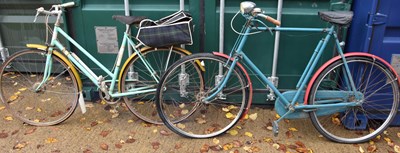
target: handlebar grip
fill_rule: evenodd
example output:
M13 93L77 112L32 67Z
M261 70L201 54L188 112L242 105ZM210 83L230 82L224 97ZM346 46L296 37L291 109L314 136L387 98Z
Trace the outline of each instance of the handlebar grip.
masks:
M276 25L276 26L280 26L281 24L281 22L267 15L262 14L258 14L258 16L260 16L267 20L268 21Z
M73 7L75 4L75 2L69 2L59 5L64 8L69 7Z

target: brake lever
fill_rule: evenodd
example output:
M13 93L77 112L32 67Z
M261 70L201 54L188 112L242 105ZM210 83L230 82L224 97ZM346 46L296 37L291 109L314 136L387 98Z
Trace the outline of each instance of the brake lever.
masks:
M36 8L37 12L36 14L33 22L36 22L37 18L40 13L41 12L45 10L43 9L45 8L41 7L37 9Z

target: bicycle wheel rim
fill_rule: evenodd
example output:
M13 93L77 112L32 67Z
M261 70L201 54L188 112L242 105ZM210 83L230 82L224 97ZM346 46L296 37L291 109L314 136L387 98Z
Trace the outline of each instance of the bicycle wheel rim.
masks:
M28 50L16 53L9 58L2 66L0 75L1 97L3 102L7 108L17 118L28 124L39 126L43 126L54 125L62 122L70 117L76 108L78 96L78 87L76 79L71 70L61 59L53 55L52 56L52 66L51 73L48 80L42 87L41 89L34 91L43 79L43 73L46 60L46 54L44 51L36 50Z
M317 130L327 138L333 141L343 143L357 143L364 142L376 137L386 129L394 118L397 111L399 100L399 86L397 81L391 70L378 61L365 57L351 57L346 59L354 79L354 83L360 96L362 94L362 105L349 108L336 108L340 109L339 113L330 114L324 118L322 116L318 116L316 112L311 112L310 115L312 121ZM317 86L320 91L324 88L332 88L332 85L326 85L326 82L331 80L333 74L341 72L343 68L343 62L339 60L326 68L317 79L315 86L313 85L312 93L310 99L310 104L314 104L315 101ZM338 75L335 75L340 85L336 84L337 89L341 88L344 92L350 88L345 84L351 84L344 82L343 74Z

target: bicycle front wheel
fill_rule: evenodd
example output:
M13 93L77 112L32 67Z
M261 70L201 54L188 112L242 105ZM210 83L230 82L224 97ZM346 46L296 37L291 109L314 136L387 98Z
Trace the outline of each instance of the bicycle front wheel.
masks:
M5 61L1 67L0 74L0 78L1 98L3 103L10 112L17 118L28 124L39 126L45 126L57 124L62 122L72 115L77 105L78 93L78 87L76 79L73 73L67 64L62 60L53 54L51 71L49 78L40 86L44 76L44 72L46 61L46 52L39 50L26 50L14 54Z
M397 78L390 68L385 65L380 60L365 56L357 56L353 57L345 57L351 74L351 78L347 75L344 62L340 59L327 66L318 76L315 82L312 86L309 103L311 105L327 105L336 103L351 102L359 103L355 106L331 107L329 110L319 109L310 113L310 117L313 124L320 133L325 137L333 141L343 143L359 143L367 141L375 137L384 131L395 117L399 103L399 84ZM351 84L355 85L356 91L354 92ZM328 92L331 96L326 96Z
M183 49L173 47L175 48L146 48L141 51L141 56L135 55L128 62L122 72L120 87L121 92L131 92L135 90L145 92L143 93L124 97L124 100L129 110L139 118L147 122L155 124L163 124L157 113L155 102L155 88L156 89L161 76L163 75L167 68L182 57L187 55ZM150 66L153 70L149 69L146 65ZM154 90L154 91L148 92L148 90Z
M243 115L248 103L249 90L242 71L236 66L233 70L222 91L209 101L204 101L205 98L216 92L216 89L220 82L225 78L230 66L228 59L219 57L212 54L205 53L188 56L183 58L169 68L162 78L158 87L157 94L157 101L156 101L158 112L165 125L174 132L182 136L192 138L207 138L216 136L225 132L235 125ZM199 67L203 67L205 71L200 74L197 69Z

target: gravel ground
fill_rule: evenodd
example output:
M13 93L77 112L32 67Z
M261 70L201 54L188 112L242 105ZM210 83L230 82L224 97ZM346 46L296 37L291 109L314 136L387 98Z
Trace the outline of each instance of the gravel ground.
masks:
M400 146L400 127L392 127L387 130L386 134L383 134L380 140L376 141L373 145L369 143L357 144L340 144L332 142L322 137L314 128L308 119L292 120L280 123L280 133L278 137L274 137L271 131L265 128L268 123L275 118L275 112L270 109L260 108L252 108L250 114L257 113L257 117L254 121L249 119L239 123L233 129L239 132L237 135L225 134L215 138L205 139L190 139L181 137L169 131L166 127L147 124L138 119L124 107L118 107L119 113L119 117L105 109L106 105L88 102L86 106L89 106L87 113L81 114L79 107L72 117L59 125L46 127L37 127L24 124L16 118L10 118L11 114L0 105L0 152L83 152L85 153L94 152L174 152L178 153L195 152L287 152L310 151L318 153L347 152L357 152L373 150L376 152L395 152L395 145ZM294 128L299 131L290 131L289 128ZM384 138L390 142L385 141Z

